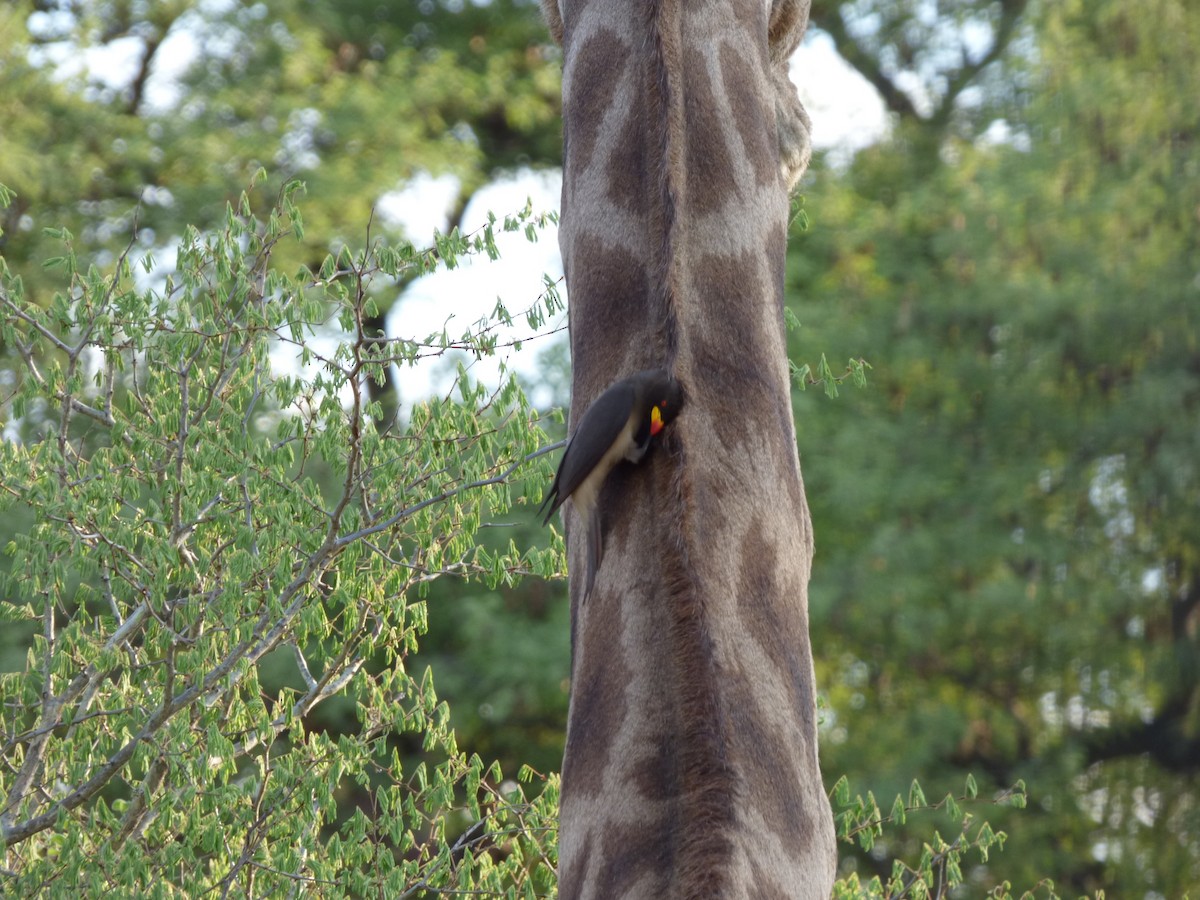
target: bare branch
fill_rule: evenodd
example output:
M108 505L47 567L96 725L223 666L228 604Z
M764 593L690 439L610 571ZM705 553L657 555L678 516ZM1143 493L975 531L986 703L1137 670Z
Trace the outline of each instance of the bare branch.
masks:
M877 57L863 50L847 30L838 5L831 3L827 11L822 5L814 4L811 21L813 25L829 34L839 55L862 75L880 94L888 110L899 115L903 119L919 119L920 115L912 101L884 71Z

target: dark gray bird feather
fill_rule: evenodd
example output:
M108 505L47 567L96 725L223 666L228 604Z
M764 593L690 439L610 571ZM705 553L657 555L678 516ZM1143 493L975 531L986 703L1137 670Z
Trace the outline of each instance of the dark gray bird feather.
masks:
M614 383L591 404L580 419L565 451L553 483L543 504L547 511L542 524L546 524L569 496L588 531L587 576L585 595L589 593L602 558L603 544L597 502L600 489L612 468L623 461L638 462L645 454L654 435L677 416L684 402L680 384L665 370L647 370Z

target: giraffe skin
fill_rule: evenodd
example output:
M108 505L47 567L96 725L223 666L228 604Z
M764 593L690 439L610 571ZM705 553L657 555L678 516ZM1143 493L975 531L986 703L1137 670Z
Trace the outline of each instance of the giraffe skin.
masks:
M683 412L641 465L614 468L598 499L607 554L584 604L582 523L567 510L572 602L572 688L562 775L559 844L560 898L828 898L835 877L836 848L832 817L818 765L814 678L806 598L814 542L795 441L782 309L789 190L808 164L810 126L785 67L807 24L809 0L545 0L550 30L563 46L564 170L560 240L569 294L573 370L572 421L614 379L645 368L668 367L681 380L688 398Z

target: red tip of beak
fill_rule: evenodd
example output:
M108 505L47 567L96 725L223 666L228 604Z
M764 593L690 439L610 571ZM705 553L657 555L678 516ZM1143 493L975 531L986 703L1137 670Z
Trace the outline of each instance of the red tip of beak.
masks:
M650 436L656 436L662 429L664 425L659 407L656 406L651 409Z

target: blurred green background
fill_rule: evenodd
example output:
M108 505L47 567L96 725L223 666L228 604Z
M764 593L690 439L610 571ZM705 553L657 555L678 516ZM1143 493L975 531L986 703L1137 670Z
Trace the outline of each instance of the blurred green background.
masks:
M918 778L930 798L958 790L971 772L985 797L1024 779L1030 807L979 812L1010 837L979 880L1032 886L1049 877L1065 897L1104 889L1112 897L1177 898L1200 883L1200 86L1200 6L1183 0L853 0L813 0L811 33L793 71L821 134L823 114L838 122L839 141L822 144L805 179L789 257L788 302L800 324L790 339L796 361L867 359L867 387L796 392L797 436L818 545L811 593L812 635L824 716L821 753L827 787L841 776L885 802ZM506 0L163 2L50 1L8 3L0 11L0 180L18 195L3 215L0 251L36 303L43 259L58 252L42 228L67 225L81 257L109 266L134 232L142 249L167 247L186 225L213 227L261 165L274 185L304 179L306 236L280 264L318 266L329 250L360 241L380 198L432 175L452 186L441 230L461 224L471 198L494 181L554 170L560 161L559 57L533 3ZM565 584L528 581L505 593L443 579L430 590L430 630L420 652L452 710L461 745L506 767L558 768L570 685ZM843 871L889 873L893 856L918 856L924 829L892 831L867 854L843 845ZM567 361L561 345L523 362L529 386L551 406L567 402ZM0 346L0 423L12 439L5 400L21 363L11 347ZM21 670L27 633L0 634L0 668ZM372 326L385 333L413 285L400 283ZM488 528L498 545L538 527L532 517ZM393 414L404 415L404 383L378 385ZM17 514L0 523L0 546L22 525Z

